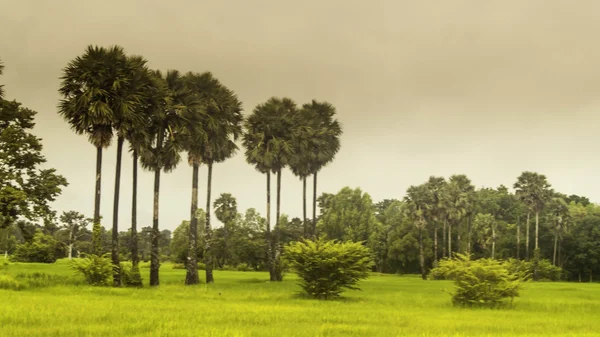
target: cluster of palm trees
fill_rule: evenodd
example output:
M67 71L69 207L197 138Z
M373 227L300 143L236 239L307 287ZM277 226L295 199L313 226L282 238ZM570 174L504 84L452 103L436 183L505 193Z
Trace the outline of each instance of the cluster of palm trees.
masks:
M238 149L236 142L242 136L247 161L267 176L267 234L271 280L282 280L279 265L279 247L277 233L280 211L281 170L288 167L303 181L303 203L305 236L315 235L315 220L317 172L332 160L340 147L341 126L335 118L335 108L328 103L314 101L299 107L289 98L272 98L256 107L245 121L242 112L242 104L234 92L225 86L209 72L184 74L172 69L164 73L150 69L144 57L127 55L121 46L103 47L89 46L84 53L68 63L61 77L59 113L77 134L86 134L88 139L96 148L96 178L94 211L93 252L100 255L100 204L103 149L108 148L116 135L117 151L112 232L112 261L116 269L113 280L115 286L121 286L118 233L119 194L123 146L127 141L133 160L133 188L131 218L132 254L132 271L139 274L137 244L137 175L138 161L144 169L154 172L154 189L150 286L159 286L159 194L161 173L173 171L181 161L181 152L187 152L188 162L193 167L189 239L186 284L199 284L196 254L199 238L197 238L198 178L199 167L202 163L208 167L206 211L206 226L204 236L206 283L213 282L210 242L211 238L210 209L213 164L222 162L234 155ZM277 218L274 232L270 228L270 173L277 175ZM312 174L314 178L313 205L313 220L309 226L306 214L306 180Z
M568 210L565 201L554 192L544 175L533 172L522 172L514 186L516 193L513 197L503 185L498 190L481 189L476 196L476 189L466 175L453 175L447 180L441 177L431 177L424 184L409 187L404 200L406 204L406 214L413 222L419 233L419 262L423 278L426 277L424 246L423 236L430 227L433 233L433 254L434 262L439 259L438 232L441 226L443 243L441 251L441 257L451 257L454 251L471 253L471 236L475 227L491 231L492 245L491 257L494 259L497 221L505 216L502 212L513 212L526 214L526 250L525 257L529 260L529 228L531 215L535 215L535 252L539 252L539 214L546 208L551 210L558 226L555 233L554 261L556 261L556 249L559 230ZM517 248L516 257L520 259L520 224L517 220ZM456 233L457 248L453 250L453 228ZM460 235L467 233L466 241ZM461 229L466 224L466 229Z

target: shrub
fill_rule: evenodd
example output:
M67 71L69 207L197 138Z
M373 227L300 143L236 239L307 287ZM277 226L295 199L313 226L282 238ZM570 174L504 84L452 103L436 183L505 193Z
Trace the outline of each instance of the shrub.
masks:
M120 267L121 279L122 285L129 287L142 287L143 285L142 278L140 273L139 266L134 266L129 262L121 262Z
M357 283L362 279L367 279L372 264L370 250L359 243L350 242L340 243L333 241L327 241L322 238L315 241L307 240L299 242L294 242L286 247L284 251L284 260L288 262L291 268L298 274L301 279L300 285L307 294L315 298L326 299L337 297L346 289L358 290Z
M41 232L37 232L33 237L32 241L17 245L15 252L10 258L12 261L23 262L53 263L57 260L55 253L57 249L57 242L51 235L45 235Z
M241 263L237 265L236 270L244 272L250 271L253 269L246 263Z
M430 275L431 278L440 277L453 280L457 286L456 290L452 295L452 300L453 304L461 306L472 306L495 307L501 305L503 300L507 298L513 299L518 296L521 288L521 280L520 275L510 271L506 264L500 261L492 259L487 259L471 260L470 255L456 254L456 259L445 259L440 261L438 267L434 268Z
M0 289L15 290L19 290L23 289L23 286L19 281L8 275L0 274Z
M506 261L506 265L510 272L519 275L522 279L527 280L531 279L537 276L537 281L559 281L564 271L559 267L555 266L548 260L544 259L540 260L529 261L517 260L512 258Z
M113 275L114 268L111 261L108 257L108 253L101 256L92 254L84 258L72 260L72 267L77 273L83 276L88 284L96 286L106 286L110 285Z

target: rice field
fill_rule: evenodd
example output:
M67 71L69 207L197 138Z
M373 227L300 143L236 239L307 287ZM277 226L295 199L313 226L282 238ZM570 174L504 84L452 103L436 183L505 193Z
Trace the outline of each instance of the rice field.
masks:
M253 272L215 271L216 284L187 287L183 285L185 271L164 263L161 269L161 286L157 288L146 287L141 289L92 287L85 285L75 277L66 260L52 264L8 264L0 257L0 287L12 278L30 284L29 288L18 290L0 288L0 337L45 336L280 336L485 336L600 336L600 284L578 283L528 283L519 298L515 299L513 308L501 309L466 309L453 307L448 292L452 290L453 284L447 281L424 281L415 276L401 276L374 274L362 284L362 291L349 291L340 299L333 301L318 301L299 296L296 276L288 274L282 283L269 283L267 273ZM150 269L142 268L145 283Z

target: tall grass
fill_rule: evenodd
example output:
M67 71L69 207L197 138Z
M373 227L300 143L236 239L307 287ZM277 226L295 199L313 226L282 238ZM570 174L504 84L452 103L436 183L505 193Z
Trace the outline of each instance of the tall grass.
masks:
M268 274L256 272L215 271L215 284L187 287L183 285L185 270L174 269L166 264L161 267L161 286L157 288L106 288L92 287L76 282L67 262L59 261L54 265L34 264L12 264L0 270L0 275L7 275L17 279L20 274L31 274L35 272L62 277L69 282L45 287L33 287L19 291L0 289L0 302L2 306L0 317L0 333L2 337L25 336L317 336L581 336L598 336L600 329L600 284L554 283L528 283L512 309L462 309L453 307L448 294L443 291L452 289L453 283L446 281L423 281L416 277L374 274L362 284L363 291L349 291L339 300L326 302L306 299L298 295L297 278L289 274L281 284L268 282ZM149 270L142 267L143 278L147 281Z

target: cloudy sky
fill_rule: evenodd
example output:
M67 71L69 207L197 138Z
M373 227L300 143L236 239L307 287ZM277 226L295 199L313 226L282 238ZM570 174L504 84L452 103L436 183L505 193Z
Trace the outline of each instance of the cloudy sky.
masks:
M600 162L598 157L600 113L600 1L535 0L343 1L339 0L271 1L198 1L186 0L158 1L126 0L84 1L0 0L0 56L7 67L1 79L8 96L39 112L35 132L42 139L49 165L58 169L71 182L55 205L58 210L77 210L92 216L95 152L84 136L76 136L56 113L60 70L90 44L123 46L128 53L145 55L152 68L213 73L225 84L238 93L247 111L272 96L288 96L301 104L314 98L334 103L344 128L342 147L334 162L320 173L319 192L336 192L344 186L360 187L377 200L402 197L408 185L424 182L430 175L467 174L476 186L512 185L522 171L531 170L546 174L555 189L586 196L600 202ZM255 206L264 215L265 178L248 165L241 154L214 169L214 196L227 191L237 197L240 210ZM174 173L162 177L160 227L171 229L189 216L191 169L184 161ZM301 215L301 182L286 171L283 177L282 211L293 216ZM111 219L115 152L114 146L104 154L102 213L106 219ZM139 224L151 225L152 203L152 174L144 173L140 178ZM124 158L120 228L130 227L131 160ZM206 168L201 169L201 192L206 187ZM204 191L199 203L205 204Z

